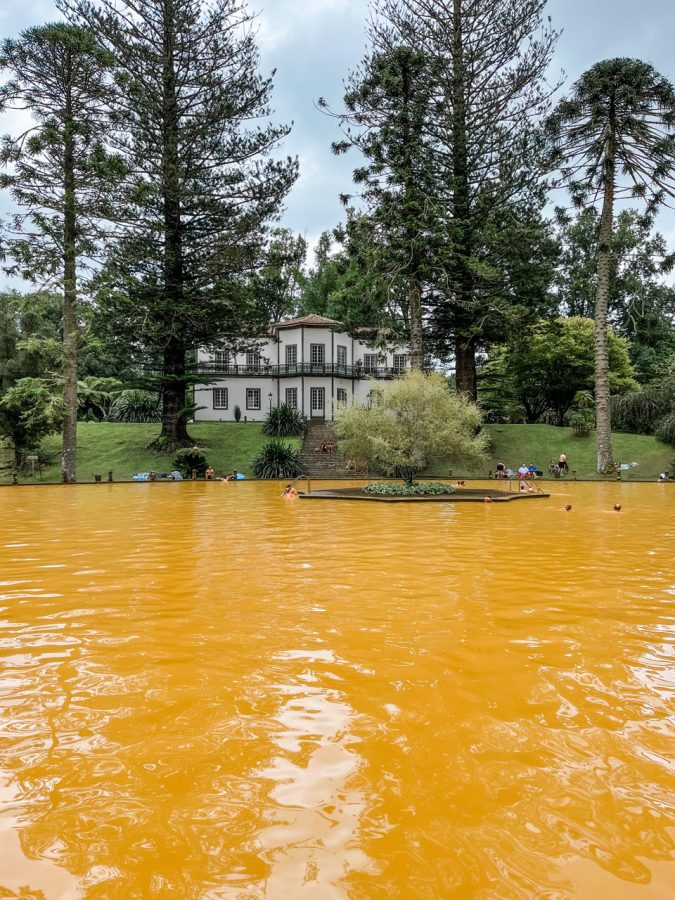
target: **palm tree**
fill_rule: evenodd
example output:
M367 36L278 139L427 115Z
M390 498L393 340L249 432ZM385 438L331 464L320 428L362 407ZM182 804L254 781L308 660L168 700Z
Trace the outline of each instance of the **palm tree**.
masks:
M616 201L631 196L645 201L645 216L650 217L675 194L675 91L671 83L646 62L628 58L617 58L599 62L581 76L573 87L571 96L558 104L547 124L556 149L558 164L578 206L602 199L602 212L600 220L595 313L595 385L597 452L597 472L609 471L614 463L612 458L607 313L613 275L614 207Z

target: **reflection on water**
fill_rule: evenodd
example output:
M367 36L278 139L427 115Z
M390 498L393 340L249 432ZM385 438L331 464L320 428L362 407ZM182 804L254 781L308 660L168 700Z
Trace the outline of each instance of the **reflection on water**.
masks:
M673 601L675 597L675 493L669 485L555 484L551 500L500 505L396 505L280 501L278 485L185 483L7 489L0 491L0 856L0 896L69 898L522 897L665 897L675 891L673 756Z

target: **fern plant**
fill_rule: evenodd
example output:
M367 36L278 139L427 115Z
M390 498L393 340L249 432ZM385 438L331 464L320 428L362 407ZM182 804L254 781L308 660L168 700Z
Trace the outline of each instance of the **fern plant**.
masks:
M251 464L251 470L256 477L261 479L294 478L307 473L298 449L289 444L277 439L273 439L264 445L257 456L253 460Z
M121 392L113 404L110 416L111 420L116 422L137 423L157 423L161 421L161 413L158 394L140 390L126 390Z
M270 410L263 426L263 434L273 437L282 437L302 435L306 433L308 427L306 417L296 408L283 403Z

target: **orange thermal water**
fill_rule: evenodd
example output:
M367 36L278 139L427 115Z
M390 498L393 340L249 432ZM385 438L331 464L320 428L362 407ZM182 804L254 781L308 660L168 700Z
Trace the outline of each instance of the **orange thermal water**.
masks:
M465 505L282 501L278 484L183 483L1 489L0 499L0 895L63 898L428 898L666 898L675 892L675 796L673 726L675 490L671 485L558 484L550 500Z

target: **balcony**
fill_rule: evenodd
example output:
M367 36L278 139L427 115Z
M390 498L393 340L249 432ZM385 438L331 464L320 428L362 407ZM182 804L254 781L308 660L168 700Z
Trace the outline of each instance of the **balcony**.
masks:
M200 362L193 371L212 377L216 376L235 377L293 377L305 375L316 376L331 376L355 379L368 378L390 379L404 374L406 370L399 367L350 365L322 363L301 363L286 365L268 365L262 364L250 366L245 364L222 364L210 362Z

